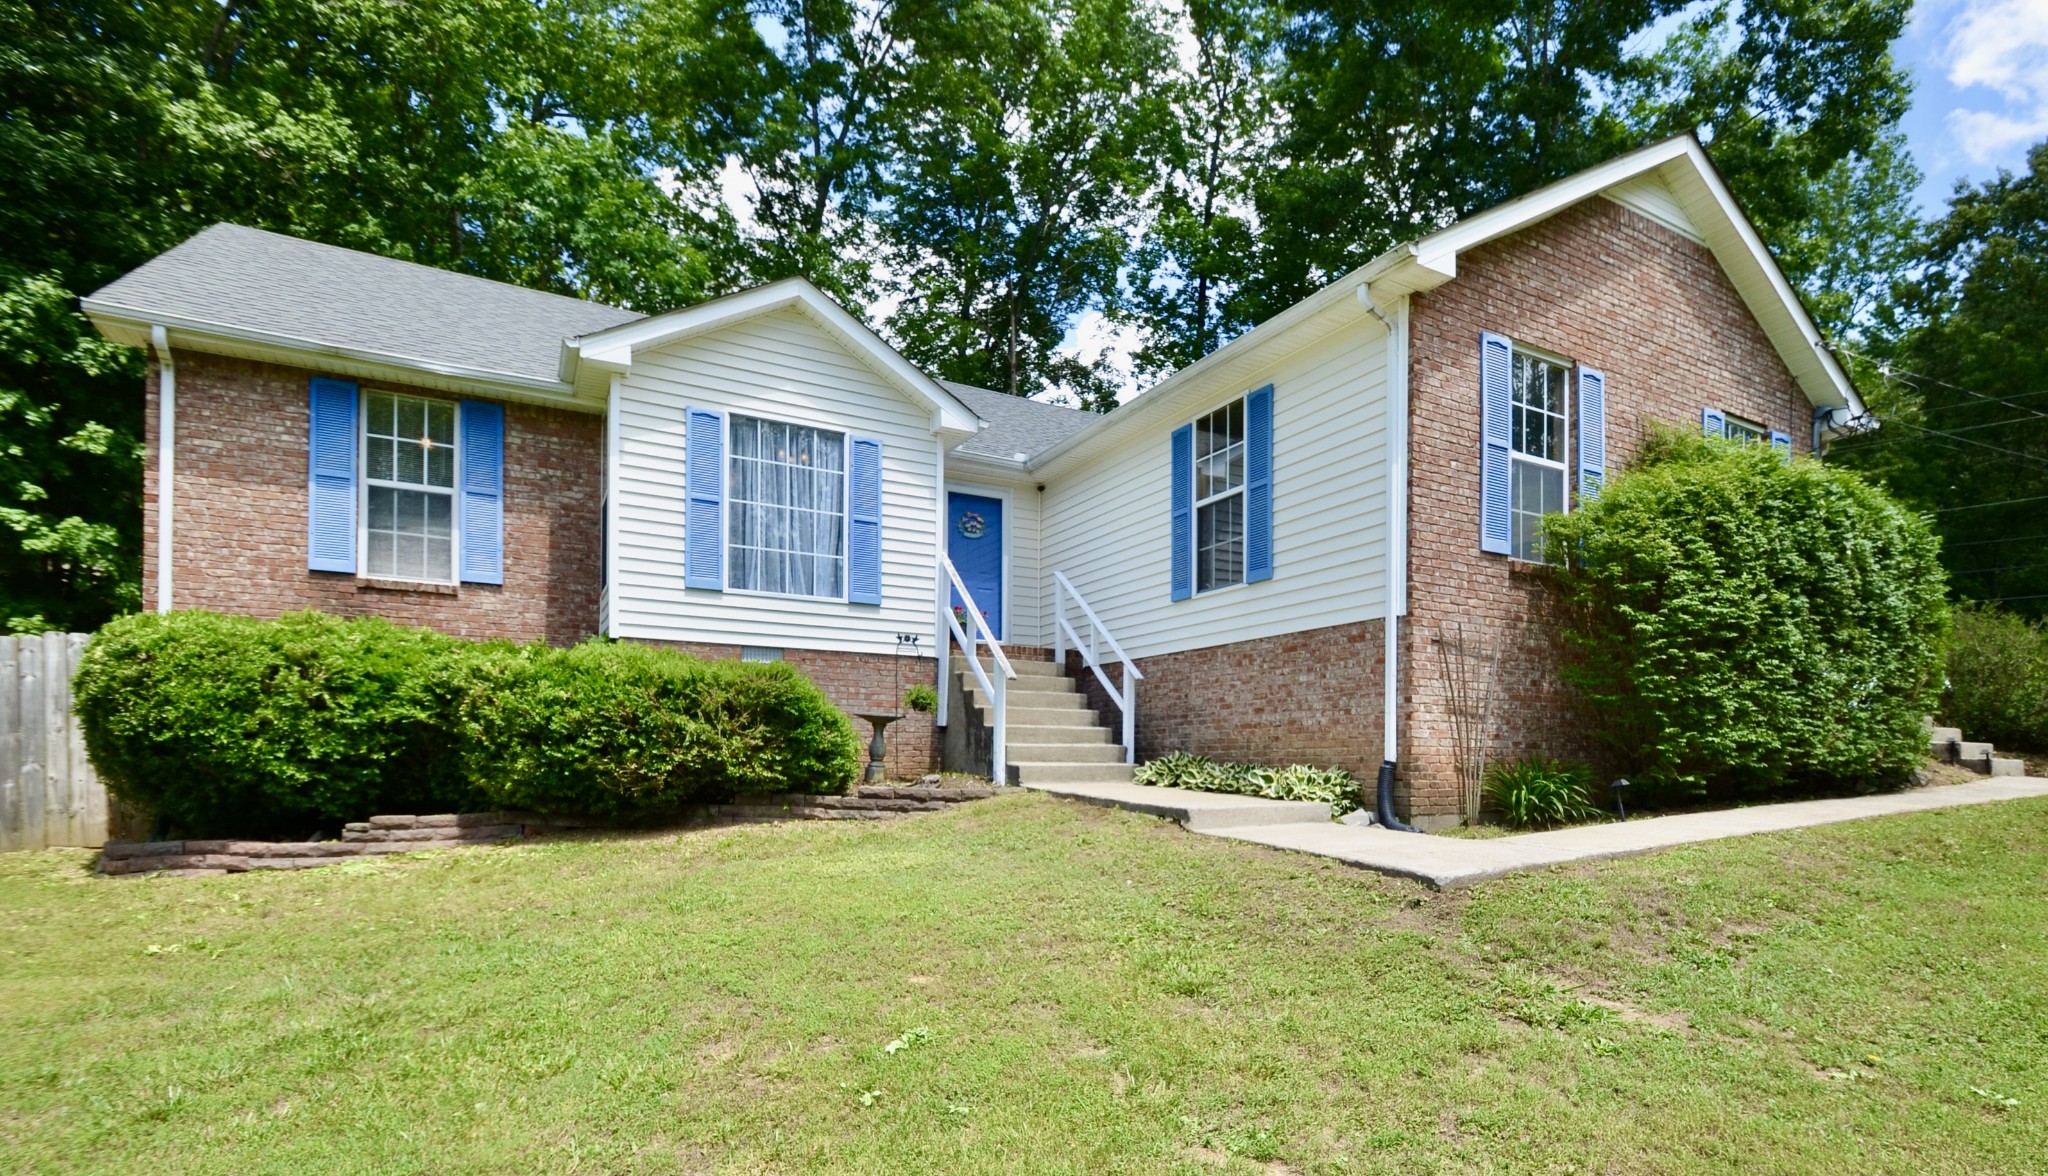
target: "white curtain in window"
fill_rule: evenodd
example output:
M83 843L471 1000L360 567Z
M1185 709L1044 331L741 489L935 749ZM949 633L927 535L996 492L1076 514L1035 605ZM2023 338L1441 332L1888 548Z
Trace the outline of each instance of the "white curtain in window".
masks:
M844 434L780 422L734 415L730 417L731 452L728 491L728 583L732 588L794 595L839 598L845 596L845 445Z

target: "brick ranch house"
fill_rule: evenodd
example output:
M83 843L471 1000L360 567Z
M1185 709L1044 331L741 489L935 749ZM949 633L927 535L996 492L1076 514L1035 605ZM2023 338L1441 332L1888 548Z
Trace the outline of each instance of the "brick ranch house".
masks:
M147 607L376 614L465 636L573 642L596 634L798 666L849 713L900 710L906 684L941 684L939 713L908 716L891 729L892 772L913 775L943 761L1029 783L1128 778L1131 762L1180 748L1236 761L1341 765L1364 779L1398 759L1397 809L1425 828L1457 822L1464 803L1454 729L1455 638L1477 636L1500 683L1485 741L1493 754L1589 755L1547 616L1537 519L1580 502L1637 451L1652 421L1682 422L1804 454L1863 410L1808 314L1697 143L1688 135L1637 151L1392 250L1102 416L931 379L814 287L796 278L653 317L230 225L212 227L83 300L107 338L149 350L144 590Z

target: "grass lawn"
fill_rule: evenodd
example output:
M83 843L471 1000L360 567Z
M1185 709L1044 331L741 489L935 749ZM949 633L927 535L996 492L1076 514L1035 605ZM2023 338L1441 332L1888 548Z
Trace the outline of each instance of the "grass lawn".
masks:
M74 850L0 856L0 1171L280 1172L630 1172L2041 1172L2048 1158L2048 801L2015 802L1738 840L1508 880L1445 896L1310 858L1192 835L1151 819L1027 795L888 825L795 824L432 854L297 873L180 880L100 880Z

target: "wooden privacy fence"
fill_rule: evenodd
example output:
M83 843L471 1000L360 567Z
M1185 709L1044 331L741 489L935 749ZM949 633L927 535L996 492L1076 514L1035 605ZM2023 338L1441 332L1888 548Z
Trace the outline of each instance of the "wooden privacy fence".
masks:
M109 799L87 759L81 732L71 710L71 680L87 641L86 634L49 633L35 636L0 636L0 852L54 846L99 846L109 838Z

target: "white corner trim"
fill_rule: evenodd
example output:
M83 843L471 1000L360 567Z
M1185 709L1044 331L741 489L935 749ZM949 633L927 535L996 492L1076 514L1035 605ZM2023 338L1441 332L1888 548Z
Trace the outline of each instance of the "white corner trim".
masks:
M619 538L620 392L623 375L615 373L610 376L605 414L604 458L603 471L604 550L602 554L604 574L600 589L604 607L600 622L600 632L607 637L614 637L612 619L618 605L614 588L619 578Z
M168 614L172 608L173 568L173 513L175 474L176 364L169 346L167 329L159 323L150 326L151 345L158 357L159 391L157 538L157 613Z

